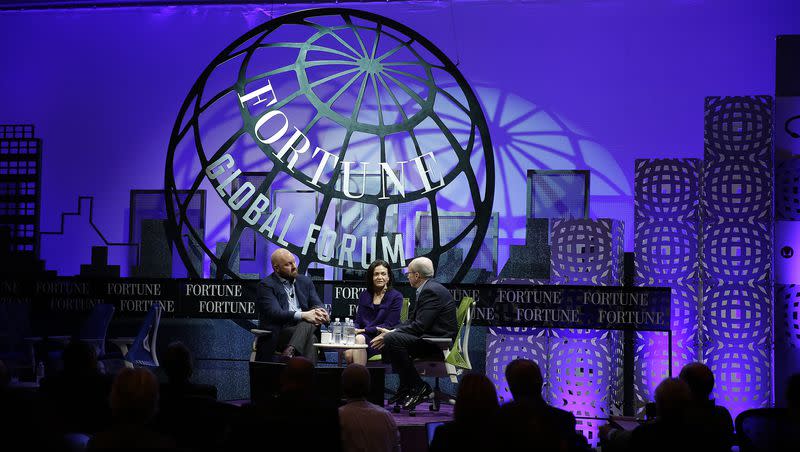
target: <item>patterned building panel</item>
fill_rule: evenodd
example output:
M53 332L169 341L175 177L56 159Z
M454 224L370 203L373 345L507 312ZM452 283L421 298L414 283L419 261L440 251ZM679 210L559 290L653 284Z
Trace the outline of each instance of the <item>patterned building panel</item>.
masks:
M752 162L762 162L771 168L772 156L771 144L772 134L773 102L771 96L736 96L734 97L709 97L705 98L704 121L704 158L707 163L720 162L728 160L742 158Z
M703 325L705 341L710 346L717 343L746 345L751 344L761 345L768 344L770 336L771 312L769 289L766 285L724 284L719 286L706 286L704 290L703 305Z
M621 222L608 219L585 220L581 219L554 219L551 224L551 272L553 284L579 284L618 285L621 281L621 269L623 256L621 252L622 234Z
M682 367L691 362L697 361L701 345L699 331L700 319L700 298L698 292L699 280L691 280L680 283L650 282L635 281L637 286L671 287L671 314L672 348L671 360L673 376L677 375ZM636 352L634 386L637 415L647 402L651 402L656 385L669 375L669 349L668 334L661 332L637 332L635 343Z
M785 347L796 349L800 348L800 286L793 284L790 285L781 284L776 285L775 296L776 315L775 336L776 347L779 344Z
M518 358L530 359L539 364L545 381L548 381L547 374L547 354L549 339L549 335L545 329L521 328L497 328L493 327L488 330L486 353L486 374L494 384L501 403L512 399L505 377L505 369L510 362Z
M778 163L775 170L775 210L776 220L800 220L800 158L794 158L789 160L785 160Z
M700 263L698 251L698 225L694 222L670 219L660 220L650 219L637 223L634 236L635 240L635 258L636 278L640 281L652 284L656 281L680 281L699 278Z
M711 218L715 217L754 221L763 221L771 219L772 213L772 168L763 162L752 162L740 158L735 160L730 159L719 162L707 162L704 173L702 208L704 216Z
M634 399L635 413L638 417L643 414L643 410L646 404L652 402L655 388L661 381L669 375L669 361L668 334L663 332L636 332L634 349L636 358L634 364ZM673 374L677 373L673 367Z
M772 261L772 229L770 223L751 223L743 221L731 221L719 220L714 223L706 223L704 226L702 267L705 280L710 284L715 285L728 282L747 283L769 283Z
M699 213L700 174L702 161L698 159L638 159L635 164L635 218L663 218L696 221Z
M706 356L706 363L711 369L715 377L715 385L713 396L719 404L728 408L734 418L743 411L751 408L766 407L770 405L771 391L771 357L768 345L741 345L713 344L708 349Z
M570 411L578 417L606 417L612 414L609 407L612 395L612 379L617 375L611 371L614 344L609 331L585 330L581 332L570 330L559 337L554 336L550 341L548 353L549 384L547 389L548 397L554 406Z

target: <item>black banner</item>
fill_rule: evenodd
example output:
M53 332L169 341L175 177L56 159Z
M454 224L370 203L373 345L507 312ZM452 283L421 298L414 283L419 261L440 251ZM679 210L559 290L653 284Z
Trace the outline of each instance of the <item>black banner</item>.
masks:
M145 279L120 278L103 280L75 278L55 278L38 280L0 280L0 304L29 304L34 315L52 316L61 314L68 316L91 310L97 303L110 303L116 307L116 317L142 317L154 302L163 305L163 318L258 319L257 280ZM596 329L627 329L647 331L668 331L670 326L670 288L524 285L460 284L448 286L457 302L464 297L472 297L476 302L472 312L472 325L519 327L585 328ZM359 293L364 289L362 283L335 281L314 281L317 291L334 318L355 317ZM416 289L403 284L396 286L411 302L412 310Z

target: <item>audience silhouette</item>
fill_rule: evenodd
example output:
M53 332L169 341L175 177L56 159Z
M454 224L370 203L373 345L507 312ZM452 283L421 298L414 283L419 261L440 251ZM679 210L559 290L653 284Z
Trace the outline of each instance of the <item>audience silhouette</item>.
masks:
M459 385L454 412L454 421L439 426L436 430L429 451L434 452L474 450L489 450L495 443L494 435L488 434L492 431L499 405L496 391L494 385L484 374L470 373L463 376Z
M500 407L497 418L497 438L500 445L499 450L519 450L519 444L526 450L549 451L575 451L590 450L588 443L581 433L576 431L576 420L572 413L548 405L542 396L543 380L541 370L535 362L525 359L516 359L506 367L505 374L509 389L514 399Z
M366 400L367 395L370 389L370 375L368 369L362 365L356 364L351 364L342 372L341 383L341 389L347 403L339 408L339 417L343 452L400 452L400 434L393 416L386 410Z
M713 390L715 381L714 376L709 367L702 363L696 362L685 365L680 372L679 378L687 384L690 392L690 397L684 415L688 427L701 433L698 441L703 443L704 450L711 451L730 451L734 441L734 432L733 419L729 411L724 407L716 405L714 400L710 398Z
M23 385L12 385L8 369L0 360L0 437L25 436L27 448L43 448L49 450L77 450L88 440L88 449L177 447L184 450L265 448L298 451L309 450L399 452L401 439L397 423L389 412L365 399L370 389L370 372L360 364L351 364L342 372L341 383L344 405L321 397L316 390L314 363L303 357L294 357L286 363L280 376L280 389L274 398L242 407L216 401L216 387L191 383L193 362L190 350L181 342L172 342L161 360L168 382L161 384L148 369L123 369L113 381L98 371L95 347L77 340L65 347L63 371L42 380L38 391ZM539 365L528 359L515 359L505 368L505 375L513 400L499 407L495 385L483 374L471 373L464 375L458 387L453 420L438 427L429 448L431 452L474 450L591 451L584 436L577 429L574 414L549 405L542 394L544 380ZM701 363L690 363L682 368L678 378L666 378L655 388L655 417L609 440L607 426L600 430L602 452L639 451L728 452L736 444L731 413L711 398L715 381L712 369ZM800 430L800 373L789 377L786 395L787 408L748 410L773 419L770 444L785 447L794 431ZM738 437L741 450L760 450L758 437L750 440Z
M191 383L191 378L194 372L193 359L191 352L186 345L179 341L176 341L169 344L161 358L161 365L168 379L168 383L162 383L160 389L162 403L174 399L178 399L189 396L202 396L217 399L217 388L212 385Z
M159 396L159 385L156 377L151 371L145 368L130 369L124 367L114 380L111 392L110 402L113 419L113 424L111 428L97 434L89 440L88 450L113 449L173 448L177 445L172 439L157 432L151 428L150 423L157 411Z
M45 377L40 383L40 391L57 420L58 430L64 433L74 432L93 433L110 427L111 414L108 401L112 383L111 378L98 370L96 348L91 344L79 340L70 342L66 347L63 354L63 370L52 377Z

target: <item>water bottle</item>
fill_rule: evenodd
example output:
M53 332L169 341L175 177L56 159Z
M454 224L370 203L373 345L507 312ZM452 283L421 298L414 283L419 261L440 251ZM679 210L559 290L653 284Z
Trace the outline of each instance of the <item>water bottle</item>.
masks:
M351 345L355 344L355 328L353 320L348 318L346 321L345 331L346 343L347 345Z
M342 338L343 326L340 320L340 318L336 318L334 323L332 324L333 336L333 344L342 344Z

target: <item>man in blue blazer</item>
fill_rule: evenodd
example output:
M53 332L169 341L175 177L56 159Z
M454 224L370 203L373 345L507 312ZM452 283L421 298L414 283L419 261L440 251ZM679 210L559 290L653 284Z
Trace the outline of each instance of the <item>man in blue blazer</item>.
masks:
M316 330L319 325L330 322L329 315L324 308L311 279L307 276L298 274L294 255L286 249L280 248L272 254L271 261L274 272L260 281L257 294L257 304L259 312L259 328L272 331L271 340L262 345L266 352L280 351L283 359L288 359L300 354L315 363L317 354L314 347Z
M425 257L418 257L409 263L407 273L409 284L416 289L416 300L407 322L400 325L393 330L378 328L381 333L372 340L371 345L375 348L381 350L399 376L399 387L396 395L389 400L389 404L400 403L405 409L412 409L432 395L432 388L422 380L413 363L414 358L433 356L442 357L442 352L437 346L425 341L421 337L434 337L455 339L457 333L456 304L450 292L441 284L433 279L434 269L432 261Z

